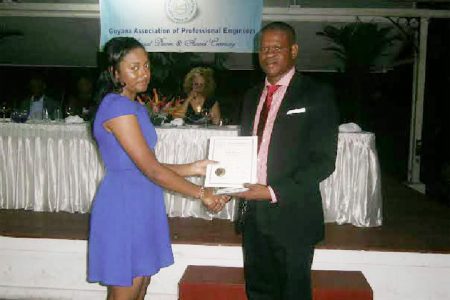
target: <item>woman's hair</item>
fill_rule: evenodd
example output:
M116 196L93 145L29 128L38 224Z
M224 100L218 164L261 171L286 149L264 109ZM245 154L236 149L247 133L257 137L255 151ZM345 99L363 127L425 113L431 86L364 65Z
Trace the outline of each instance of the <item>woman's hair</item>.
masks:
M210 68L206 67L198 67L191 69L191 70L185 77L183 85L184 92L187 94L192 90L194 78L197 74L203 77L205 81L204 92L203 92L205 97L211 96L214 92L216 85L213 76L214 71Z
M134 38L130 37L116 37L111 39L104 45L102 67L103 70L100 75L97 84L95 100L98 104L106 94L111 92L118 93L122 93L123 84L115 79L115 73L119 68L119 64L128 53L132 50L139 48L145 49L141 43Z

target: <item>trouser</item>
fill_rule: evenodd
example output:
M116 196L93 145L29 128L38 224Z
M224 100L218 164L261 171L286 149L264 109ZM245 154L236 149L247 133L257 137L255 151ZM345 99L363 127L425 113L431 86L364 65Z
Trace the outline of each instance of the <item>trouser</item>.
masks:
M285 242L280 242L274 237L261 231L257 226L254 216L248 218L243 226L243 239L244 267L246 286L246 292L249 300L312 300L311 281L311 268L314 252L314 245L296 245L299 243Z

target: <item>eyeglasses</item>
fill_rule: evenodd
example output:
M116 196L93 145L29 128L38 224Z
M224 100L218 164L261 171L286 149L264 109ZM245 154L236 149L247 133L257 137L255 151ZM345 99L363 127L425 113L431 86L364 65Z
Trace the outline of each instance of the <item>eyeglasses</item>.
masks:
M288 47L273 46L271 47L261 47L259 50L259 52L264 54L271 53L279 53L284 50L288 49Z

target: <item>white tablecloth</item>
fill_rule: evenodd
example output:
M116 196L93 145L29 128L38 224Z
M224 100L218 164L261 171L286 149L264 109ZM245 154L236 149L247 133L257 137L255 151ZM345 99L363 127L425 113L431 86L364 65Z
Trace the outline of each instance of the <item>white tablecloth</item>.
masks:
M201 159L207 158L207 143L210 136L237 136L239 132L238 128L210 128L157 128L158 142L155 150L158 160L165 163L186 163ZM166 211L169 217L197 217L205 219L217 218L235 220L237 201L232 201L228 202L222 211L216 214L209 213L200 201L172 192L165 192L165 197ZM203 184L204 178L196 177L187 178L197 184Z
M104 174L104 169L98 154L97 148L91 137L89 126L85 123L81 124L48 123L34 124L0 123L0 208L9 209L26 209L38 211L47 211L88 212L97 187ZM236 126L224 127L209 126L208 128L194 128L190 127L174 128L157 127L158 141L155 152L159 161L167 163L185 163L207 158L207 139L212 136L237 136L239 130ZM167 213L171 217L197 217L206 219L219 218L234 220L236 201L230 201L221 212L213 215L208 212L200 201L173 192L164 192ZM204 179L197 177L187 178L196 184L202 184Z
M87 124L30 124L0 123L0 209L26 209L38 211L49 211L88 212L97 187L104 173L95 143L92 140ZM350 223L356 226L380 226L382 221L382 205L380 172L375 144L375 136L371 133L340 133L339 137L336 170L328 179L321 183L321 189L326 222ZM206 157L207 141L210 136L238 136L238 128L157 128L158 140L156 155L161 162L170 163L185 163ZM235 219L237 201L230 201L223 211L215 215L209 214L199 201L171 192L165 192L166 211L169 216L212 218ZM188 180L202 184L202 179L193 177Z
M361 133L339 133L336 166L335 172L328 178L320 184L320 188L323 202L325 222L336 222L339 224L349 223L359 227L382 226L382 204L381 177L377 152L375 142L375 136L373 133L363 132Z
M103 168L97 153L96 145L92 141L89 130L85 124L77 124L67 125L63 123L55 124L32 124L0 123L0 208L21 208L38 211L54 211L83 212L89 211L91 201L95 193L96 188L103 175Z

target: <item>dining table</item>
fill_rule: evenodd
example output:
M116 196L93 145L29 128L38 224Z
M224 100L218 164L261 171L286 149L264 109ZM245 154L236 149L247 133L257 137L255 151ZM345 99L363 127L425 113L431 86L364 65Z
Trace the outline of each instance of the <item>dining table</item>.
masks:
M18 123L3 121L0 125L0 209L22 209L40 211L83 213L89 212L96 190L104 175L104 167L98 152L97 145L92 137L90 124L86 122L78 123L50 122ZM334 173L320 184L323 204L325 221L341 224L349 223L361 227L381 226L382 222L381 176L374 134L369 132L339 133L336 166ZM206 125L175 126L165 124L156 128L158 139L155 149L156 158L161 162L174 164L187 163L207 157L209 138L213 136L239 136L239 125L220 126ZM170 191L165 191L164 195L167 215L171 217L193 217L211 220L215 218L236 220L238 200L234 199L228 202L222 211L215 214L208 211L198 200ZM200 177L187 177L192 182L202 186L204 179Z

